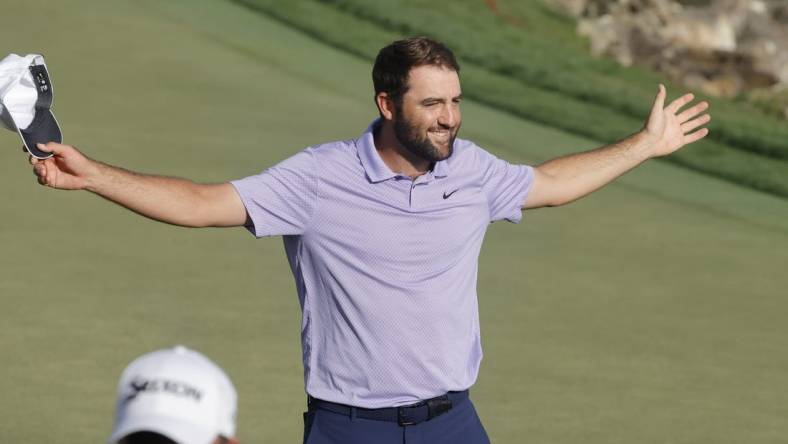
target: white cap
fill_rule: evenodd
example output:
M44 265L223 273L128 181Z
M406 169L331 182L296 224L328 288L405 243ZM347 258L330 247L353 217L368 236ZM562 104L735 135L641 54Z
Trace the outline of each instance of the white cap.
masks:
M116 443L129 434L142 431L156 432L180 444L211 444L219 435L229 438L235 437L235 423L237 408L237 396L234 386L223 370L202 354L182 346L177 346L171 349L158 350L139 357L124 370L118 385L115 424L109 442Z
M38 150L35 145L52 141L62 143L62 134L55 118L50 109L53 101L53 91L52 86L43 56L36 54L29 54L23 57L15 54L11 54L0 61L0 121L6 128L19 134L30 154L38 158L46 158L52 155Z

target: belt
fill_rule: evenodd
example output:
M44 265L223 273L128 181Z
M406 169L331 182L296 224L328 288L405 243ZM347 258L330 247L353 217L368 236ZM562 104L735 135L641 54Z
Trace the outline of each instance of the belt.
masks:
M348 416L380 421L395 422L402 426L414 425L431 419L449 411L455 406L469 397L468 390L454 392L449 392L441 396L421 401L417 403L399 407L369 409L351 406L317 399L310 396L308 400L309 410L320 409Z

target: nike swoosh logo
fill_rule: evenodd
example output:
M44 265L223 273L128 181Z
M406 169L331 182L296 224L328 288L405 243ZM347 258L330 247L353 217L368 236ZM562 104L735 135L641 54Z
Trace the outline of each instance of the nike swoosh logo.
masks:
M444 200L447 199L452 195L459 190L459 188L447 194L448 193L444 192L443 197Z

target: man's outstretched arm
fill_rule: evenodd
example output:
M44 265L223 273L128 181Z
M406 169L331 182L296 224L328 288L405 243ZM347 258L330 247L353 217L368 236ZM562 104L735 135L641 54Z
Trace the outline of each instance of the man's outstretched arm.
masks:
M701 139L709 133L707 128L696 129L710 121L709 114L699 115L709 107L707 102L701 102L681 112L679 110L693 100L693 94L686 94L665 106L666 92L664 86L660 85L654 104L645 126L641 131L619 142L591 151L563 156L548 161L534 168L534 183L523 205L523 209L562 205L580 198L600 188L648 159L669 154L688 144Z
M31 163L40 184L54 188L69 190L88 190L146 217L171 224L190 227L204 227L211 226L222 227L243 225L246 220L246 210L240 198L231 184L200 184L184 179L140 174L102 163L89 158L71 146L51 142L45 145L39 144L39 149L53 153L52 157L41 161L31 157Z

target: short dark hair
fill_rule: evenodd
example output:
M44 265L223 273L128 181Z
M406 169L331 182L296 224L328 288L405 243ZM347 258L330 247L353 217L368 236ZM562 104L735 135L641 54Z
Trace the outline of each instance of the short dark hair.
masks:
M140 431L128 435L121 440L119 444L177 444L176 442L158 433L147 431Z
M385 92L397 103L401 103L402 98L408 89L408 77L411 69L426 65L432 65L451 69L459 74L460 68L451 50L443 44L427 37L414 37L396 41L381 49L376 58L372 73L374 87L376 96L381 92Z
M119 441L119 444L179 444L174 441L158 433L149 431L140 431L128 435ZM222 444L227 444L231 441L223 436L218 436L218 442Z

